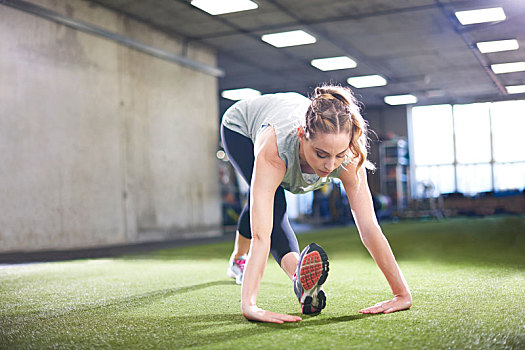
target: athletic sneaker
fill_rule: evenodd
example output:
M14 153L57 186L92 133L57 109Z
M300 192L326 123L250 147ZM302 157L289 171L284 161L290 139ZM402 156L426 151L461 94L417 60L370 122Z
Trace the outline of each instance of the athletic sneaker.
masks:
M236 284L242 284L243 275L244 271L244 267L246 262L246 256L242 256L237 259L230 259L229 266L227 270L227 276L235 279L236 280Z
M328 257L324 250L319 245L312 243L303 250L300 256L297 270L293 277L294 291L301 305L303 314L319 313L326 305L326 297L321 285L325 282L328 275L329 267Z

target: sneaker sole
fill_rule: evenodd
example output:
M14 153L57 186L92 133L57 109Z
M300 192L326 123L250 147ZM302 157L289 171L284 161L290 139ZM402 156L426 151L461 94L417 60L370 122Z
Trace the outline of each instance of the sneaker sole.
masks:
M311 245L312 251L304 256L300 271L300 280L303 290L303 295L306 294L302 308L303 314L308 314L320 312L326 305L326 296L323 290L319 290L321 285L326 281L329 269L329 264L327 254L321 247L314 243ZM315 302L314 297L317 299L317 306L311 306Z

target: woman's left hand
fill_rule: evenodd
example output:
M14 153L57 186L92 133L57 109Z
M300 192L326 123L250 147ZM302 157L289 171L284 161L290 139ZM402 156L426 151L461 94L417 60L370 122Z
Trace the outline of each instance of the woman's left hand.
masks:
M396 295L393 299L385 301L378 303L371 307L366 308L359 311L361 313L365 314L390 313L398 311L405 310L410 308L412 304L412 300L411 295Z

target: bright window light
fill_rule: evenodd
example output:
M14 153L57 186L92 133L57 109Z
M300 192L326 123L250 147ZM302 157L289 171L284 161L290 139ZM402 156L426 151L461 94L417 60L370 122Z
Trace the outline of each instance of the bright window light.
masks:
M487 192L492 190L492 178L491 165L487 163L488 164L465 164L457 165L456 169L457 175L457 191L469 195L474 195L481 192Z
M425 197L429 196L436 197L441 193L450 193L455 192L455 170L453 165L435 165L431 166L415 166L415 176L419 185L416 189L417 197ZM431 191L434 193L429 193Z
M412 140L414 153L410 155L414 161L416 166L421 166L452 165L454 161L454 137L453 128L452 105L432 105L430 106L416 106L412 108L412 122L413 136Z
M491 65L491 69L492 69L494 73L498 74L514 72L525 71L525 61L521 61L523 62L515 62L509 63L495 64Z
M493 8L454 12L461 25L465 25L481 23L498 21L502 21L506 19L506 15L501 7Z
M497 191L514 190L518 189L519 190L525 188L525 162L521 162L519 163L496 163L494 166L494 170L495 188Z
M350 58L346 56L342 56L338 57L324 58L319 59L315 59L311 61L311 65L323 71L327 71L343 69L355 68L357 65L355 61Z
M517 190L522 191L525 187L525 152L519 151L525 149L525 139L522 134L525 129L525 119L522 114L525 109L525 100L457 105L420 106L413 107L408 120L413 135L409 140L412 146L411 158L415 168L415 175L412 181L413 193L420 196L426 192L421 184L428 185L436 189L438 193L446 193L456 191L470 195L487 191Z
M294 31L284 32L280 33L266 34L261 37L262 40L278 48L285 47L302 45L316 43L316 38L309 34L301 30L296 30Z
M386 103L390 105L397 105L412 104L417 103L418 100L416 96L409 94L404 94L406 95L401 95L385 96L384 99L385 103Z
M386 79L379 75L367 75L369 76L365 76L351 77L347 79L348 84L356 88L362 88L382 86L388 85Z
M506 89L509 94L514 94L525 93L525 85L515 85L513 86L505 86Z
M509 40L503 40L483 42L479 42L476 44L478 48L481 53L486 53L506 51L515 50L519 49L519 42L515 39L511 39Z
M248 0L223 0L219 1L215 0L192 0L190 4L212 15L219 15L228 13L244 11L253 9L257 9L258 5L252 1Z
M521 151L525 149L525 139L523 136L523 130L525 130L525 119L522 112L525 110L525 100L519 100L517 101L507 101L492 103L491 108L492 135L493 139L493 157L496 162L521 162L525 161L525 152Z
M489 163L491 160L491 141L490 118L490 103L474 103L476 104L454 105L453 108L456 156L456 162L461 164L478 163Z
M239 100L256 97L261 95L260 91L254 89L248 88L242 88L238 89L226 90L222 91L221 96L224 98L232 100Z

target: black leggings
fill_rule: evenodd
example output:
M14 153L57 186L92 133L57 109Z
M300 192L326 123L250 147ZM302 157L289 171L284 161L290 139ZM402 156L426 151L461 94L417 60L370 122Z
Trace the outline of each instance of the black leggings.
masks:
M299 248L297 239L290 225L287 213L287 207L284 190L280 185L276 191L274 201L274 208L273 227L271 235L271 243L270 252L280 266L282 257L290 252L295 252L299 253ZM248 138L221 125L221 137L225 151L230 161L236 170L250 186L252 175L254 166L254 146L252 141ZM246 203L241 213L237 224L237 228L240 234L246 238L251 239L250 212L250 187L248 193Z

